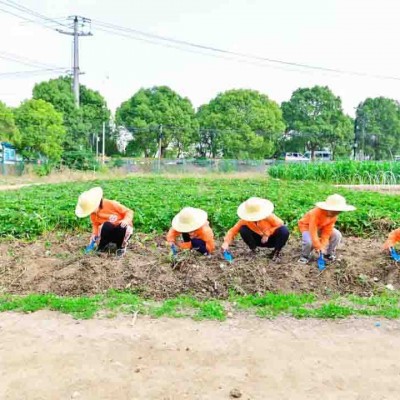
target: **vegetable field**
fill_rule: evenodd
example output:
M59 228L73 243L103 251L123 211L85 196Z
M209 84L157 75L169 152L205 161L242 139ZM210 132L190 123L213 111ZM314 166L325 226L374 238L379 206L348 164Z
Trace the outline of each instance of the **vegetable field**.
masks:
M324 182L343 184L350 184L391 185L400 183L400 163L393 162L362 161L364 162L352 161L339 161L337 162L296 163L289 163L272 166L269 170L269 174L271 177L289 180L300 180Z
M32 186L19 190L0 193L0 237L11 237L33 239L44 233L57 229L66 232L78 229L90 230L89 218L79 220L74 213L77 197L84 190L97 185L102 185L106 198L115 199L135 210L135 227L137 231L145 233L161 233L167 230L174 215L184 206L193 206L203 208L208 212L210 222L217 236L221 236L237 221L236 210L239 203L252 196L267 197L275 203L275 212L292 228L296 227L298 219L318 201L324 200L326 196L335 192L344 195L349 203L357 206L357 212L340 215L338 226L346 233L362 237L385 233L400 223L400 214L398 210L398 203L394 197L377 193L363 193L340 189L319 183L309 183L289 182L272 179L210 179L204 178L170 179L159 177L153 178L137 178L79 183Z

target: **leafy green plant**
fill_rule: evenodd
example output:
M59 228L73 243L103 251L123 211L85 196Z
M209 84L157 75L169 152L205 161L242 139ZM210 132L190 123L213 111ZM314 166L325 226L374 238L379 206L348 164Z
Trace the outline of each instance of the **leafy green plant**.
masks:
M343 184L396 184L400 182L400 163L372 161L338 161L336 162L295 163L282 163L272 166L268 171L270 176L276 178L290 180L299 180L325 182Z
M254 180L197 178L172 179L160 177L150 177L62 184L33 186L14 191L0 192L0 237L11 236L32 239L48 231L59 230L65 231L89 229L90 225L89 218L79 220L74 213L77 198L81 192L95 186L102 186L106 198L117 200L135 211L134 225L137 230L144 233L162 233L169 229L173 216L182 208L189 205L202 208L208 212L210 223L216 235L221 237L237 220L236 210L239 204L251 196L268 197L275 205L275 213L283 219L292 231L297 227L297 223L303 214L312 208L317 201L324 200L328 195L336 192L344 195L349 203L357 206L357 211L340 215L337 225L344 233L359 236L366 236L385 233L400 223L397 200L393 196L370 192L366 193L354 192L319 183L308 182L306 187L294 182L281 181L272 179L252 179Z

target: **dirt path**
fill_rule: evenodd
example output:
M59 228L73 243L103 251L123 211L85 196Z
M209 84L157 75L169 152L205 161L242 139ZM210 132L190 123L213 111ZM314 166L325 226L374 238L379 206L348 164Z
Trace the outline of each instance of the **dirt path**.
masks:
M222 323L185 320L138 318L133 326L129 317L105 320L76 321L67 316L49 312L40 312L28 315L10 313L0 315L0 396L2 400L105 399L132 400L229 399L231 390L237 388L245 400L286 399L375 399L398 399L400 388L399 348L400 344L400 322L382 320L380 327L375 326L375 320L349 320L338 322L330 322L313 320L299 321L288 319L279 319L272 321L243 317Z

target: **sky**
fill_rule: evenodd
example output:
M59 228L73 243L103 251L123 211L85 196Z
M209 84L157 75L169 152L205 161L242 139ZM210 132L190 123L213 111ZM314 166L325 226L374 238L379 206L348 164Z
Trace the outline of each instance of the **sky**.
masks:
M36 19L9 6L18 4L65 24L67 16L78 15L92 19L92 36L80 38L80 82L102 93L113 111L139 89L166 84L181 95L189 98L196 107L208 102L219 93L229 89L240 88L257 90L279 103L289 100L293 91L300 87L327 85L342 99L345 112L353 116L356 106L368 97L383 96L400 100L400 54L398 50L400 1L396 0L214 0L112 0L0 0L0 101L14 107L30 97L34 83L56 77L55 72L35 75L3 75L7 73L36 69L3 58L11 54L45 64L71 69L72 37L7 14L6 10L27 18ZM218 58L192 48L178 49L118 36L101 30L98 21L212 47L274 59L336 69L354 71L371 75L367 77L344 74L336 74L263 62L244 62L232 57ZM372 75L394 76L399 80L375 79ZM47 26L54 27L58 25L49 22Z

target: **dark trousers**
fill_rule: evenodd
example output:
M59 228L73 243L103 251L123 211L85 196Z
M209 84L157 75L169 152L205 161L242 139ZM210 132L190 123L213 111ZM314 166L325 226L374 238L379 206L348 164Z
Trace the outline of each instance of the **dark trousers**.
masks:
M203 254L203 255L208 254L208 250L207 250L205 241L202 240L197 238L190 238L190 237L189 233L182 233L182 237L184 242L191 242L192 246L192 248Z
M242 226L240 229L240 234L243 240L248 246L251 250L255 250L257 247L261 247L274 248L275 251L280 251L285 245L289 237L289 231L286 226L282 226L276 229L274 233L271 235L266 243L261 243L262 236L256 233L246 226Z
M105 222L102 226L100 236L100 242L98 247L98 251L103 251L109 243L113 243L117 246L117 250L121 248L126 234L126 227L122 228L120 225L116 226L109 222Z

